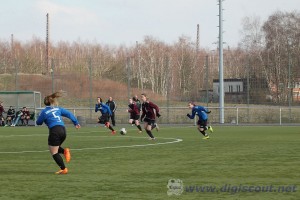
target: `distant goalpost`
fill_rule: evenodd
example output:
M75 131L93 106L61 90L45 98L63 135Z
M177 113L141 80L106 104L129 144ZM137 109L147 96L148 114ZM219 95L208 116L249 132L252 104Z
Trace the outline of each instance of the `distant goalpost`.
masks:
M36 108L40 108L41 106L41 93L37 91L0 91L0 101L4 103L3 104L4 108L9 108L7 107L12 106L16 109L19 109L23 107L26 107L32 110L36 110Z
M7 111L10 106L11 106L17 111L24 107L28 108L32 114L32 118L35 122L36 113L36 109L41 107L41 93L37 91L0 91L0 102L3 102L3 106L6 111Z

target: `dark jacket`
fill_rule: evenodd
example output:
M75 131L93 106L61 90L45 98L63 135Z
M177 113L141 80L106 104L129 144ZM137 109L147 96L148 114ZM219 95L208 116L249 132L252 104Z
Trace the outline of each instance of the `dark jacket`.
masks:
M109 99L106 103L107 107L108 105L112 113L114 113L116 111L117 107L116 103L113 101L109 101Z

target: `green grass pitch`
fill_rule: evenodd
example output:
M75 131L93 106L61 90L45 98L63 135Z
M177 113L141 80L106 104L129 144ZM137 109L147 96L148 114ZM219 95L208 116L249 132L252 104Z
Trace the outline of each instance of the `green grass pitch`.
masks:
M104 127L84 127L77 131L72 127L67 127L67 138L63 146L71 148L72 157L71 162L66 164L70 173L66 175L53 175L58 168L48 151L47 140L49 130L45 127L12 127L0 128L0 198L5 200L14 199L26 200L31 199L79 199L128 199L132 200L151 199L276 199L300 199L300 131L299 127L287 127L275 126L261 127L215 126L209 140L203 140L201 135L197 131L195 126L161 126L160 132L152 131L158 140L149 142L145 132L138 134L136 127L126 126L128 132L126 136L112 135ZM168 196L167 184L170 179L180 179L183 183L183 192L179 195L175 195L176 187L172 187ZM273 189L267 192L267 187Z

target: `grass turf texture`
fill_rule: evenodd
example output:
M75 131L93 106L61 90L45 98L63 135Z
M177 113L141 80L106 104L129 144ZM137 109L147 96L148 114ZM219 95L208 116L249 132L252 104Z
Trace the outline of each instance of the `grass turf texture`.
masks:
M210 140L202 140L202 135L196 131L196 127L161 127L160 132L152 131L157 138L157 141L148 141L145 132L138 134L135 127L127 127L128 134L124 137L118 134L114 136L104 128L81 128L78 132L72 127L67 128L68 136L63 146L71 148L72 158L71 162L66 164L70 173L66 175L53 175L58 168L47 149L47 142L48 130L44 127L8 127L0 129L0 199L139 199L277 199L300 199L300 176L299 169L300 135L298 127L229 127L215 126ZM263 192L219 191L226 186L254 186L259 187L272 185L273 189L283 186L289 191L289 186L296 186L296 192ZM180 196L167 196L167 181L172 178L183 180L184 190ZM195 186L212 186L219 190L214 192L197 192ZM171 142L175 139L161 139L164 138L181 138L182 142L167 144L144 146L143 145ZM193 192L186 189L195 187ZM2 153L4 152L24 152L22 153ZM133 145L141 145L130 148Z

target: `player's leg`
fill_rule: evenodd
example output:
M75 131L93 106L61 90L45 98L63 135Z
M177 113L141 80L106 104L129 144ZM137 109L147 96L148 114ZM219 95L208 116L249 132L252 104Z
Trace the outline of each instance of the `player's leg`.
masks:
M132 125L135 124L134 119L130 118L128 122L130 122L128 123Z
M17 125L19 121L21 116L19 115L18 115L11 126L16 126Z
M100 117L103 119L105 126L111 130L112 132L110 133L114 134L116 133L116 132L110 124L109 121L109 114L104 114Z
M209 132L210 130L210 133L213 133L213 129L211 125L209 126L208 127Z
M112 125L115 126L116 125L115 120L115 113L113 111L111 117Z
M198 123L198 129L204 136L203 140L204 139L209 139L209 135L204 131L207 130L207 120L199 120Z
M1 126L5 126L5 121L3 116L0 117L1 121Z
M135 124L139 131L140 134L142 132L142 128L139 123L139 120L135 120Z
M53 158L56 163L60 168L60 170L55 173L58 174L66 174L68 173L68 169L66 168L63 160L60 154L63 148L60 148L60 147L62 143L65 139L66 137L65 128L61 126L54 126L49 130L49 134L48 139L49 150Z
M11 125L11 116L7 116L6 121L6 125L7 127L10 123Z
M146 132L150 138L148 139L153 140L155 140L155 138L152 133L151 131L152 129L152 123L151 122L153 121L147 118L144 119L145 122L144 127Z
M23 114L21 117L21 124L24 125L24 120L25 118Z
M58 150L58 153L63 154L65 158L67 163L70 162L71 158L71 156L70 149L68 148L64 148L61 146L64 141L65 141L66 137L66 131L65 127L61 126L58 127L61 129L62 134L60 134L60 139L61 143Z
M140 122L139 121L140 115L136 115L135 117L134 115L134 122L136 126L139 130L139 133L142 133L142 127L140 126Z
M28 125L29 124L30 116L27 116L26 119L26 125Z
M153 123L151 129L152 127L152 131L155 127L156 131L159 131L159 127L157 123L155 122Z

